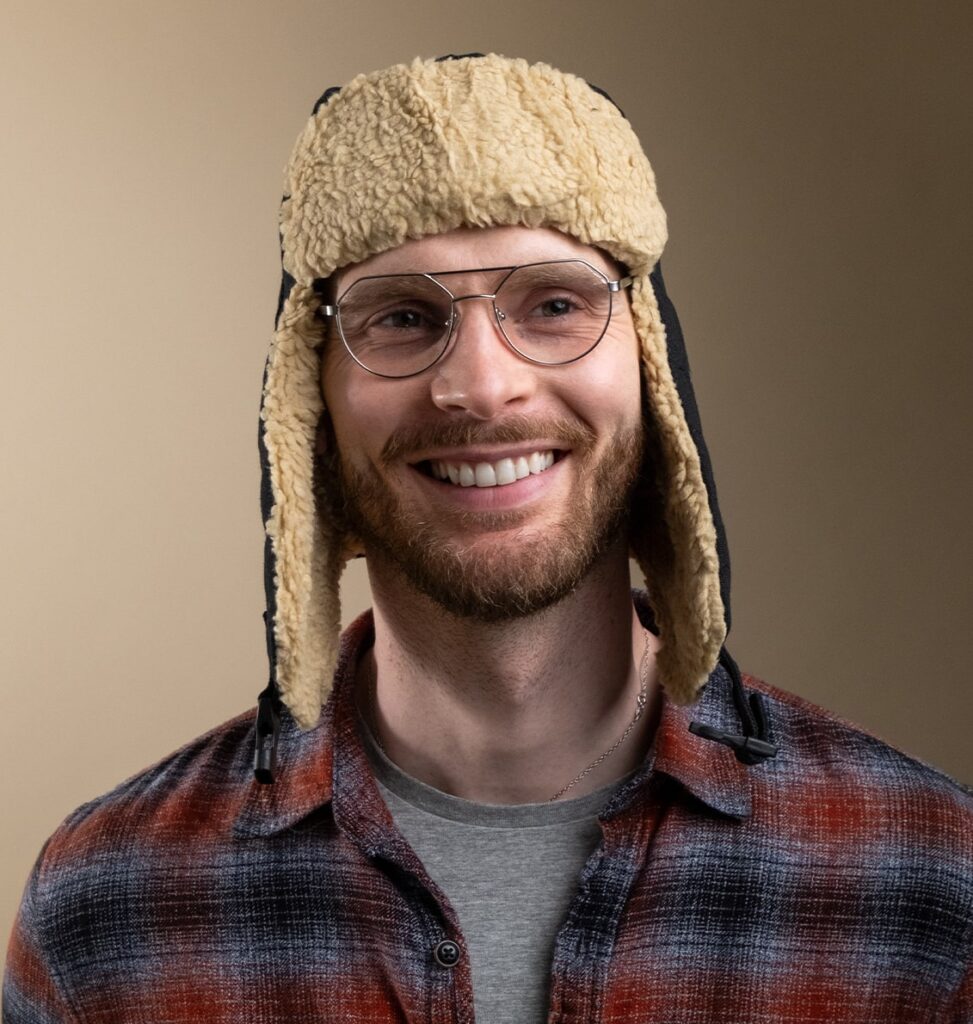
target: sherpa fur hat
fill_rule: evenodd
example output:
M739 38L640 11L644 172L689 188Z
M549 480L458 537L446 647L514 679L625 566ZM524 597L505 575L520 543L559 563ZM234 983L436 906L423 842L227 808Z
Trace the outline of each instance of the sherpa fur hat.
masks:
M465 226L517 225L554 228L608 252L635 276L631 309L642 347L646 390L658 453L661 509L650 523L632 515L631 548L644 573L660 638L659 670L667 694L676 703L690 703L715 667L729 623L729 571L724 538L678 323L665 293L658 264L667 236L665 215L657 196L654 174L628 121L608 96L579 78L550 67L495 55L465 55L461 58L418 59L359 77L323 95L295 146L288 166L280 221L283 279L275 333L265 371L261 411L262 502L266 533L267 628L272 680L264 694L281 699L301 727L313 726L333 681L340 629L339 578L348 555L347 542L315 496L315 438L323 407L319 382L321 330L315 285L338 269L417 238Z

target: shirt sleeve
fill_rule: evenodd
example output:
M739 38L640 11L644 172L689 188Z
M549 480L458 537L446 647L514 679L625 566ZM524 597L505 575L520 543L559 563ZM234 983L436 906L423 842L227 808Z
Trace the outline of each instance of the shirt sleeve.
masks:
M66 1024L80 1021L63 992L54 961L54 951L43 937L45 933L40 885L43 851L35 865L28 881L8 945L2 992L2 1024Z

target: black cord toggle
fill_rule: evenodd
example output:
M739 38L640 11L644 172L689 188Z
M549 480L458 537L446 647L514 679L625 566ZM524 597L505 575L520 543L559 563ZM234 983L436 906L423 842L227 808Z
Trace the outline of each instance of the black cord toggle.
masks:
M720 653L719 660L731 678L731 694L744 731L743 735L727 732L717 727L696 721L690 721L689 731L696 735L728 746L732 749L738 761L746 765L756 765L779 754L779 746L770 741L769 715L762 693L747 692L743 686L741 673L734 659L724 647Z
M689 731L698 736L721 743L732 748L739 760L746 764L757 764L768 758L776 756L780 749L777 745L753 736L744 736L726 732L716 727L692 720L689 725Z
M255 741L254 772L257 781L263 784L272 784L275 779L277 747L281 721L280 712L280 700L271 682L259 695L255 729L256 737Z

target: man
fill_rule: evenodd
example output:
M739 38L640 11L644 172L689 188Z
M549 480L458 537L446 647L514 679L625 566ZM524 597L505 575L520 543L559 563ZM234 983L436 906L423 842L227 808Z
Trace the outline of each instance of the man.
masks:
M28 885L8 957L6 1021L379 1021L956 1022L973 1020L972 801L954 782L815 707L740 673L723 645L729 622L729 560L677 321L658 268L666 232L652 172L622 113L600 91L544 65L469 55L391 67L326 93L294 150L282 212L283 291L264 384L261 435L271 678L256 716L234 719L72 815L46 845ZM338 579L345 561L365 554L375 605L339 637ZM641 563L648 590L629 592L629 553Z

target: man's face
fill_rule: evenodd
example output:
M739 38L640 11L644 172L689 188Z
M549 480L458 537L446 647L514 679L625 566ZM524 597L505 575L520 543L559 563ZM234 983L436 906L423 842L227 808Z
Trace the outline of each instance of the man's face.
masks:
M388 380L368 373L351 358L333 329L322 363L322 389L333 432L321 431L318 448L328 448L323 467L333 513L363 542L371 573L393 574L457 615L495 622L536 612L568 595L609 551L627 553L627 513L644 452L638 343L625 293L615 296L611 321L597 348L576 362L549 367L529 362L512 350L498 329L489 299L470 299L457 304L460 318L445 356L419 375ZM406 243L336 274L336 297L365 276L510 266L557 259L582 258L614 280L619 270L603 253L554 230L498 227L459 230ZM473 272L442 279L453 294L492 293L503 274Z

